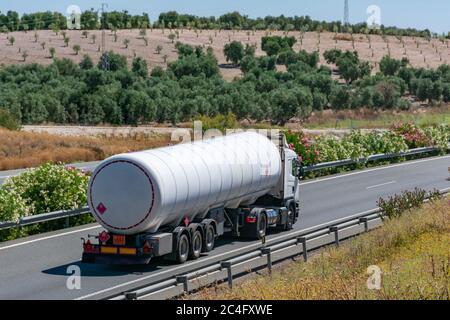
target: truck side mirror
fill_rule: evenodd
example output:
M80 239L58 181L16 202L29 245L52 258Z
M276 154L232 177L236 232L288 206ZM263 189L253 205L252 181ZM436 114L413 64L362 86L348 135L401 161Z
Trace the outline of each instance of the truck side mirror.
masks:
M304 168L300 162L298 169L298 178L300 179L304 177L305 176L305 172Z

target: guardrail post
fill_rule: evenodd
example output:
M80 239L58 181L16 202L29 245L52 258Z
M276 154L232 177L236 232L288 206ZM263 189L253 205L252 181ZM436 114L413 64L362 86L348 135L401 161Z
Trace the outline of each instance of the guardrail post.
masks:
M334 232L335 238L335 243L338 248L339 246L339 228L337 226L333 226L329 228L330 230L330 232Z
M262 248L261 251L263 255L264 253L267 257L267 266L270 274L272 271L272 265L271 252L271 248Z
M65 219L64 227L67 228L69 228L70 224L70 216L67 216Z
M189 292L189 288L188 277L185 275L180 275L182 276L177 276L176 279L177 283L182 283L183 285L183 290L186 294L187 293Z
M369 231L368 224L368 219L367 217L363 217L359 219L360 223L364 223L364 227L366 233L367 232Z
M124 295L127 301L128 300L137 300L137 293L135 292L125 292Z
M304 261L305 262L309 261L308 260L308 255L306 241L307 241L306 237L298 237L297 240L297 244L300 243L302 244L302 253Z
M227 269L228 285L231 290L232 288L233 283L232 274L232 269L231 271L232 264L231 262L225 261L226 262L221 262L221 267Z

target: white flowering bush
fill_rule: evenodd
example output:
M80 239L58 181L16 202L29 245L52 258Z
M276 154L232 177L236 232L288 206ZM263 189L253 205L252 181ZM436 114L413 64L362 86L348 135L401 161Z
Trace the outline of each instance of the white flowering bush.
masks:
M29 170L19 176L8 179L0 188L0 221L16 221L21 217L39 214L61 210L70 210L78 208L87 203L86 193L89 175L72 167L66 167L60 164L46 164L37 168Z
M355 160L367 157L371 155L385 153L397 153L408 150L408 146L407 145L402 137L391 132L384 132L380 133L376 132L372 132L364 134L358 131L354 131L340 139L333 137L328 137L324 136L316 138L316 147L319 153L318 162L324 162L351 159Z
M425 147L437 147L443 152L447 152L450 139L450 126L444 124L439 126L430 127L422 129L412 124L398 124L388 131L380 132L375 131L364 133L360 131L354 131L340 138L329 136L310 137L302 132L296 133L290 132L286 132L288 142L302 158L303 164L307 166L319 163L350 159L356 160L377 154L397 154L408 150L412 148Z
M442 125L431 127L425 128L424 131L425 136L427 136L434 146L439 148L442 150L446 150L450 141L450 126L442 124Z
M30 209L25 202L21 196L17 193L15 189L9 186L5 186L1 188L0 195L0 221L3 222L7 221L14 222L18 222L20 217L29 215Z

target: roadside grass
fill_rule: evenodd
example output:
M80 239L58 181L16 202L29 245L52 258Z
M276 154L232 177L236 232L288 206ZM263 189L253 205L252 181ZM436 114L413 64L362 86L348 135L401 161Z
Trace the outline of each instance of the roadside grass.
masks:
M421 113L403 112L396 113L390 112L381 113L370 110L348 110L329 113L326 112L318 113L306 120L303 126L306 129L380 129L389 128L398 123L413 123L420 127L424 127L442 124L450 125L450 107L448 106L434 108L426 112Z
M35 133L16 131L11 131L4 129L0 129L0 171L35 167L48 162L58 162L67 163L82 162L102 160L108 157L119 153L142 150L165 146L170 142L170 135L159 135L135 134L131 136L107 137L106 135L93 137L66 137L42 133Z
M318 299L335 300L350 300L361 299L365 300L416 299L436 299L449 300L450 286L450 198L448 198L426 204L421 208L405 212L401 217L386 221L382 227L342 243L339 248L328 247L306 262L296 262L274 269L271 275L265 274L253 277L238 284L231 290L223 285L218 285L199 291L196 295L183 297L187 299L235 299L314 300ZM367 268L373 265L380 267L382 272L381 290L368 290L367 285L368 277Z

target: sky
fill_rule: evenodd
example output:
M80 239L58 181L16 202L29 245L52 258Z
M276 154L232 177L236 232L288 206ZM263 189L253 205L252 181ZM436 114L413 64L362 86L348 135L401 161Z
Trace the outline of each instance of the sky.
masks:
M77 5L83 10L93 9L98 10L103 2L108 4L108 10L126 10L134 14L149 13L151 20L155 21L161 12L172 10L202 16L218 16L227 12L236 11L253 18L271 15L299 16L308 15L317 20L324 20L329 21L342 20L344 15L344 0L224 0L220 1L214 0L80 0L42 0L38 1L22 0L9 1L4 0L0 2L0 11L4 13L9 10L17 11L21 14L47 10L65 13L68 5ZM419 29L429 29L434 32L441 33L446 33L450 31L450 1L446 0L350 0L350 23L367 21L368 15L366 11L369 5L377 5L381 10L381 23L387 26L412 27Z

